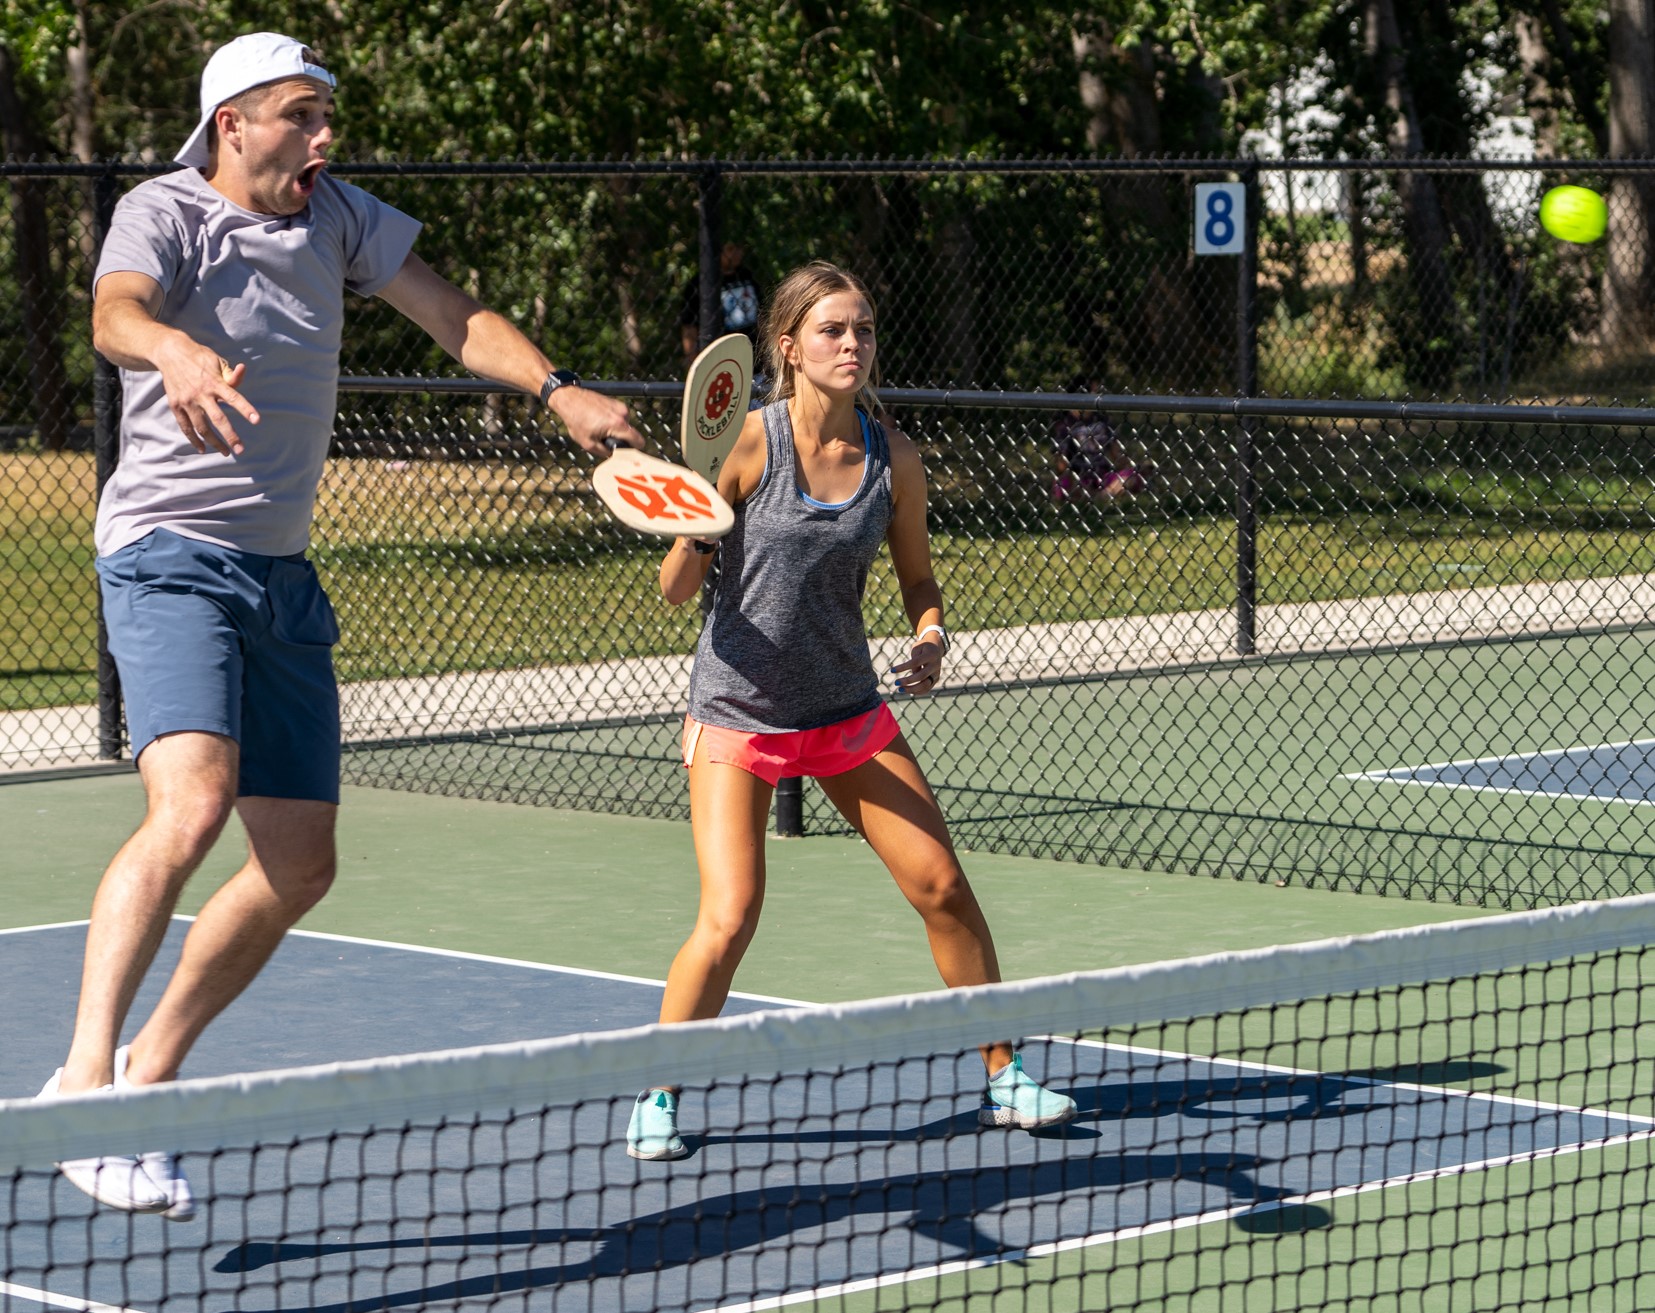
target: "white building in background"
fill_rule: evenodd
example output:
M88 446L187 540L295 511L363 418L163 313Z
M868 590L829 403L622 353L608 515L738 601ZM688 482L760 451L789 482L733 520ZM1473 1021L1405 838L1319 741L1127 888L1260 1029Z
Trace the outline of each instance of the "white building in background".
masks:
M1277 122L1286 124L1285 144L1282 130L1249 132L1242 144L1247 154L1261 160L1282 159L1304 141L1317 138L1334 126L1333 116L1322 106L1327 97L1328 75L1325 69L1308 71L1287 89L1287 103ZM1337 214L1344 208L1345 176L1337 171L1306 169L1289 171L1265 171L1259 180L1266 213ZM1547 183L1541 172L1501 170L1484 175L1490 205L1497 217L1515 227L1535 226L1540 195ZM1502 161L1534 160L1534 123L1525 116L1497 115L1476 139L1472 150L1477 158ZM1490 104L1498 99L1491 79L1479 79L1472 88L1474 101Z

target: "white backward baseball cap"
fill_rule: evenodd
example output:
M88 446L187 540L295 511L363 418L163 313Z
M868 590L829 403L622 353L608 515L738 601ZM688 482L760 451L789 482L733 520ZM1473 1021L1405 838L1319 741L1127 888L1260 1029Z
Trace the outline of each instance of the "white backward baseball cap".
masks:
M332 88L337 84L333 75L317 63L315 52L301 42L278 33L260 32L237 37L214 52L203 70L200 88L200 121L174 159L188 166L204 169L209 163L208 133L217 107L248 90L272 82L301 77L315 78Z

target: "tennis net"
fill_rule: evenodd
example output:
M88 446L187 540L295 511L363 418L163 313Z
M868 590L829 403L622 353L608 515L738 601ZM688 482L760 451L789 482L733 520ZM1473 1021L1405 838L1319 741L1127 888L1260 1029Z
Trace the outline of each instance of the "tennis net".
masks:
M613 1310L822 1308L1087 1309L1647 1308L1655 1305L1655 1155L1655 895L976 989L235 1077L62 1100L0 1102L0 1179L5 1189L0 1309L201 1310L492 1308ZM176 1147L203 1203L195 1220L178 1224L98 1207L52 1169L55 1159ZM1036 1134L979 1127L980 1042L1018 1035L1029 1069L1080 1103L1075 1122ZM694 1153L678 1163L638 1163L625 1155L625 1122L638 1089L666 1079L684 1083L682 1129Z

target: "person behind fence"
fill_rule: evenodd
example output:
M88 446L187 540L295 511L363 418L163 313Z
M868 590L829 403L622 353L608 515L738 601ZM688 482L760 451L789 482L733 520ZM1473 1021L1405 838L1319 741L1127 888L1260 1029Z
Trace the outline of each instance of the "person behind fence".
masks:
M742 243L731 241L723 244L720 254L720 282L719 299L721 320L710 337L739 332L747 336L754 343L755 357L759 356L759 331L762 290L757 279L745 263L746 251ZM683 292L680 320L681 344L685 362L692 360L699 349L701 321L701 281L698 273L690 279Z
M1053 426L1055 470L1051 498L1059 503L1081 500L1110 501L1141 491L1146 485L1145 472L1132 466L1110 420L1103 411L1072 409L1060 412ZM1102 391L1101 381L1079 378L1069 388L1070 393L1094 395Z
M139 184L118 205L94 275L93 343L122 373L120 462L98 506L97 573L147 812L105 872L92 904L72 1044L41 1098L172 1080L202 1031L254 978L288 929L327 891L334 877L341 730L331 651L338 635L333 611L304 552L334 421L345 291L382 297L469 368L540 397L585 450L604 452L606 437L642 445L623 404L582 388L507 321L438 276L413 251L419 222L327 172L335 78L312 47L264 31L236 38L211 55L201 76L200 121L176 158L188 167ZM181 889L235 812L246 832L247 860L200 909L158 1003L128 1044L117 1047L137 990L161 944ZM184 1220L196 1209L189 1184L164 1146L135 1145L133 1154L60 1163L72 1183L109 1205Z
M867 574L882 545L888 547L914 637L891 673L901 693L921 697L937 687L947 649L941 592L932 570L926 520L927 480L915 444L881 417L874 389L876 346L873 305L862 282L838 266L819 261L792 272L777 290L766 321L764 349L773 382L770 404L749 415L718 483L736 510L735 529L717 544L720 572L693 662L681 755L688 770L693 840L700 874L700 904L694 928L671 964L659 1020L672 1023L718 1016L757 924L765 890L764 833L773 791L782 777L811 776L878 855L921 918L939 974L949 987L994 983L1000 976L990 929L957 858L939 805L879 689L861 609ZM984 1125L1034 1127L1060 1124L1076 1115L1074 1100L1035 1083L1007 1042L982 1048L990 1074L979 1119ZM677 1090L669 1085L647 1089L636 1099L626 1137L629 1155L654 1160L678 1159L689 1151L677 1128ZM674 606L698 596L713 556L710 545L680 538L659 569L662 593Z

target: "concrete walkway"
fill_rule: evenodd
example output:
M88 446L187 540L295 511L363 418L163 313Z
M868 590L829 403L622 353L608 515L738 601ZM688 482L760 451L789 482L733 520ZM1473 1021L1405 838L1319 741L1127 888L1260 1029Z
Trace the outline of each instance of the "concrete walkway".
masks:
M1255 650L1259 656L1374 649L1414 642L1472 641L1502 637L1558 635L1648 624L1655 615L1655 575L1638 575L1259 607ZM352 742L678 714L686 704L690 658L686 655L352 683L342 689L344 736ZM956 633L944 678L951 687L997 685L1235 661L1235 615L1227 609L1024 626ZM94 706L77 706L0 714L0 772L91 764L97 760L97 714ZM902 639L881 639L873 643L876 670L884 670L907 654Z

